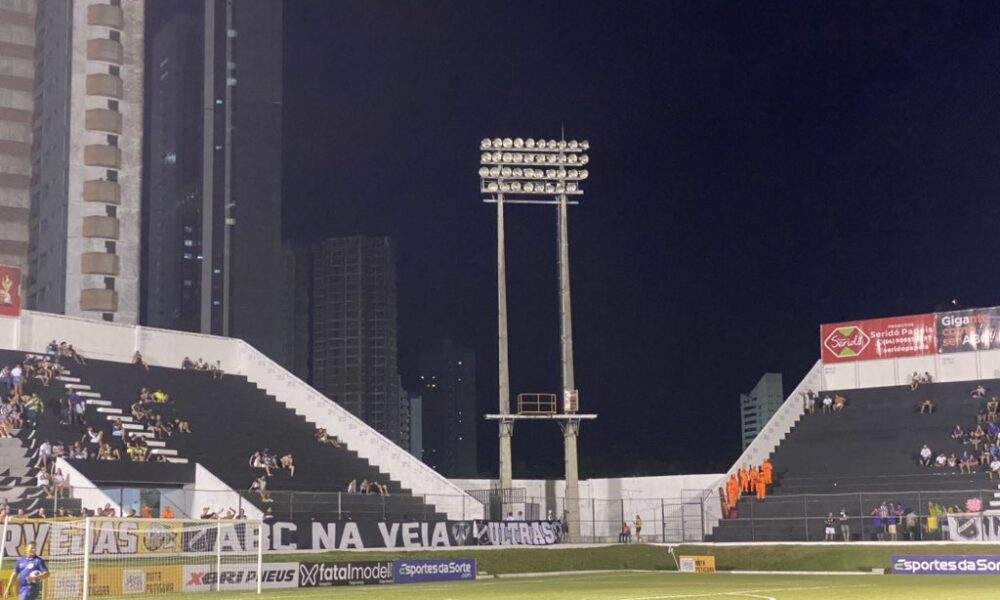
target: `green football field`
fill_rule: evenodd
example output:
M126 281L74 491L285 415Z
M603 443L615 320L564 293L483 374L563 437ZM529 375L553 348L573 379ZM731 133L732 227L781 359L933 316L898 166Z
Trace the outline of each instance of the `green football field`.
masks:
M208 599L231 600L256 598L266 600L301 598L351 600L397 599L484 600L649 600L695 599L818 600L861 599L894 600L994 599L1000 596L1000 577L980 576L915 576L759 575L652 573L614 573L515 578L488 579L471 582L301 589L265 591L261 596L245 593L211 593L203 595ZM145 599L178 597L144 595Z

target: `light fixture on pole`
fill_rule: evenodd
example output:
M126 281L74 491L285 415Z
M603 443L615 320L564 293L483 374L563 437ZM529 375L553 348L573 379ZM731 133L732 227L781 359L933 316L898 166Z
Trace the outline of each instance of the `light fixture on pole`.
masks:
M510 410L509 355L508 351L504 217L504 204L554 205L557 209L557 238L560 310L561 360L563 410L561 414L547 416L559 422L564 436L566 479L564 514L570 539L579 539L580 530L577 440L581 419L594 419L596 415L580 415L574 372L568 242L568 205L579 203L575 198L584 194L580 184L590 176L585 167L589 162L587 141L522 138L486 138L480 142L480 190L485 202L497 204L499 381L499 414L487 415L487 419L498 420L500 431L500 487L505 498L512 486L511 443L514 421L523 418L540 418L536 415L512 414Z

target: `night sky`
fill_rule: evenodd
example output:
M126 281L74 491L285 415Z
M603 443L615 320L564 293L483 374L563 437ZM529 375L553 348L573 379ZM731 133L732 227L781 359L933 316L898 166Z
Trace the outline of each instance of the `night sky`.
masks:
M345 234L390 235L399 243L400 362L404 383L413 381L418 352L435 338L449 336L478 351L481 412L496 412L496 211L478 196L478 142L485 137L537 137L589 139L591 161L582 204L570 210L570 240L577 381L583 410L601 415L581 436L582 477L724 470L740 454L738 393L749 391L764 371L782 372L788 393L817 358L820 322L926 312L956 297L963 306L1000 305L1000 2L643 2L294 0L285 2L285 234L305 242ZM556 392L560 386L554 208L514 207L507 213L512 392ZM519 425L514 436L515 478L561 475L563 441L554 424ZM478 460L483 474L496 473L496 429L481 425Z

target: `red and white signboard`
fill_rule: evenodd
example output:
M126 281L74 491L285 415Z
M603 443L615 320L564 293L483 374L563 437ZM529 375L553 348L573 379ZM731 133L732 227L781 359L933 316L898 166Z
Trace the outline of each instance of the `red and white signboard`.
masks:
M936 337L935 314L927 314L821 325L821 354L823 362L830 363L932 355L936 353Z
M21 270L16 267L0 265L0 315L5 316L17 316L20 314L21 302Z

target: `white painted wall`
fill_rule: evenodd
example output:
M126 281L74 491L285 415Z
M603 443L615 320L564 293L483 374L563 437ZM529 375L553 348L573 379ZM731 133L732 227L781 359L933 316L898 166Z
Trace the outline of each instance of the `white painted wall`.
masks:
M74 317L22 310L20 318L0 317L0 347L39 352L53 339L72 343L86 357L118 362L130 362L135 349L139 349L150 364L179 368L184 355L211 361L220 360L226 372L240 374L299 414L338 437L352 449L416 495L421 496L451 519L483 518L483 506L435 471L383 436L345 409L323 395L242 340L97 321Z
M909 384L913 372L922 373L929 372L935 381L946 382L1000 378L1000 350L956 353L949 354L945 353L928 356L823 364L823 375L826 389L845 390Z
M70 491L70 495L74 498L81 499L82 507L92 510L105 507L109 503L115 510L117 514L121 514L121 508L118 502L114 500L64 459L58 458L55 466L61 470L67 481Z

